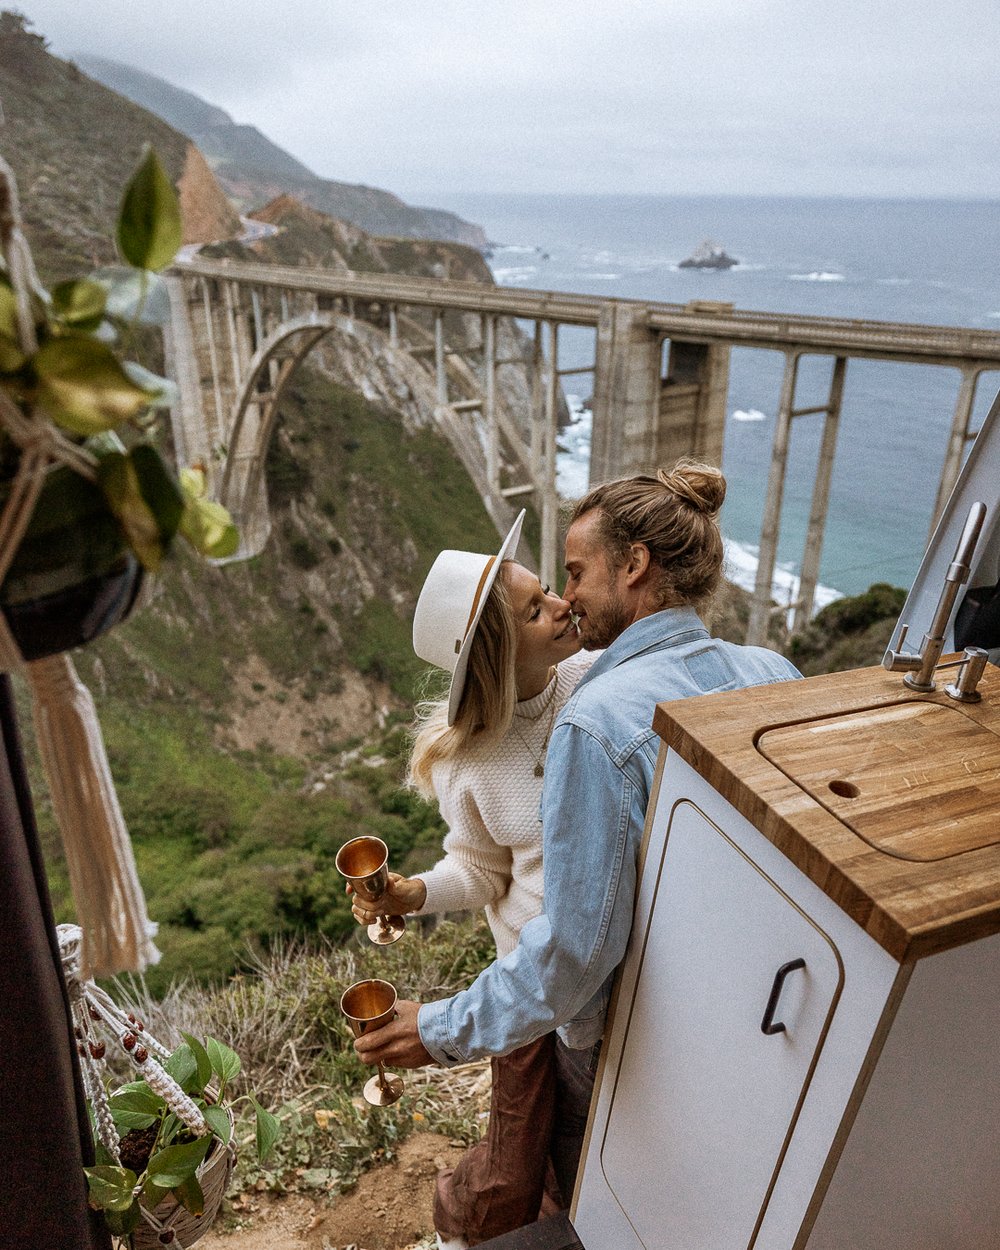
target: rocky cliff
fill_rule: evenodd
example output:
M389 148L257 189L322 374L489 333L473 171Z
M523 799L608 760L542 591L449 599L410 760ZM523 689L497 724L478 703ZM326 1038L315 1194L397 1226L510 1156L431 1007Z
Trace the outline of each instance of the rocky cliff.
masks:
M76 66L48 54L42 37L33 33L20 15L5 12L0 17L0 92L5 120L0 132L0 149L17 177L28 236L45 280L53 280L116 261L113 231L121 193L145 143L152 143L169 174L180 187L185 215L185 242L197 242L230 237L239 232L238 216L190 139L157 117L92 80Z

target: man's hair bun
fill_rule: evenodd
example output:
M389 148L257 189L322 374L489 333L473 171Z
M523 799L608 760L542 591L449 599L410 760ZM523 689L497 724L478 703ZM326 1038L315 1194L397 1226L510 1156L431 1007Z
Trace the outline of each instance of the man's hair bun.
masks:
M694 461L681 460L671 469L658 468L656 475L657 480L696 510L714 516L720 509L726 495L726 479L718 468Z

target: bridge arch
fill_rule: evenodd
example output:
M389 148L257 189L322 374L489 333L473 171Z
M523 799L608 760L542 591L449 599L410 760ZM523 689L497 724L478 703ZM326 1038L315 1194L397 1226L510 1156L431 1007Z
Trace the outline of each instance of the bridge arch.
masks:
M334 330L354 334L353 318L334 312L323 312L294 318L280 325L261 342L251 358L237 395L221 476L215 494L236 521L241 536L240 549L232 559L236 560L259 554L268 539L271 529L264 474L267 453L283 394L299 366L319 342Z

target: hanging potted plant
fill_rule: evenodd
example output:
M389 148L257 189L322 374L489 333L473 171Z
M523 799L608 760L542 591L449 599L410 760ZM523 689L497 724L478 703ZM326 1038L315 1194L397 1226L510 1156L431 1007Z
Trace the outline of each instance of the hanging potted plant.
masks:
M110 284L92 275L63 282L49 292L39 282L21 225L16 184L9 166L0 158L0 670L22 671L31 688L39 749L64 847L77 914L83 929L82 962L85 976L141 970L158 958L128 836L116 798L92 699L73 668L67 649L93 639L125 617L135 603L142 577L160 566L178 533L206 557L223 558L236 552L239 538L226 510L208 498L203 468L172 469L155 445L159 413L174 400L174 386L128 358L144 303L157 273L171 262L183 238L177 194L154 152L147 147L124 193L117 225L117 247L131 275L138 275L139 304L131 318L119 314Z
M58 931L63 970L72 1006L74 1034L97 1141L97 1163L85 1169L90 1207L101 1211L112 1234L131 1250L158 1250L163 1246L190 1247L209 1229L222 1202L236 1158L234 1107L244 1100L253 1107L255 1119L254 1147L258 1160L264 1161L279 1135L279 1122L248 1093L233 1099L230 1089L242 1066L233 1050L211 1037L204 1042L185 1034L183 1043L171 1052L150 1034L137 1014L115 1003L105 992L79 975L81 930L75 925L60 925ZM127 1056L136 1078L109 1090L104 1074L109 1042Z
M90 640L127 615L135 601L143 570L156 572L178 533L206 557L233 555L239 540L226 511L205 497L204 473L192 468L176 474L155 446L159 412L176 399L175 387L125 357L132 330L110 307L108 285L91 276L65 281L48 292L39 284L20 228L16 190L10 169L0 160L0 508L0 604L23 659L30 661ZM181 243L181 217L176 193L154 152L147 148L124 194L116 232L122 259L140 275L140 310L153 275L171 262Z

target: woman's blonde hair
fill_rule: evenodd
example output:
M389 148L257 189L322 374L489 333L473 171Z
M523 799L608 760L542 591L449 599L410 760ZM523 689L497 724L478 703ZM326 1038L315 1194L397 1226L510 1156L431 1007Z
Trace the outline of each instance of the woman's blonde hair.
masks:
M515 666L517 631L507 578L507 567L512 562L505 560L487 599L469 651L469 662L462 696L453 725L447 723L448 697L423 700L416 707L416 719L411 731L412 745L405 783L426 798L434 798L432 771L436 764L452 759L473 743L486 744L499 740L510 727L517 698Z
M599 513L598 531L612 568L619 568L627 560L631 544L642 543L648 548L654 570L656 605L661 608L682 604L703 605L713 596L721 576L724 551L717 515L726 495L726 480L720 469L683 458L670 470L660 468L654 476L642 475L596 486L574 505L571 522L596 509Z

